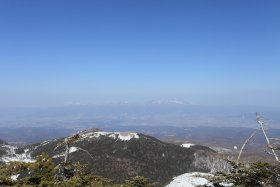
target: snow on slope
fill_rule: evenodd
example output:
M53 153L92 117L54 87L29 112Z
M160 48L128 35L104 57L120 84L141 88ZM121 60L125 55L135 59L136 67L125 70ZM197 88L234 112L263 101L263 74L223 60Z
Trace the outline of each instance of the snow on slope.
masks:
M192 173L186 173L176 177L174 177L172 182L171 182L166 186L164 187L195 187L199 185L205 185L209 183L208 179L206 178L211 176L213 175L206 173L194 172Z
M73 153L74 152L79 151L79 148L77 147L71 146L73 147L70 147L69 153ZM65 155L65 153L60 153L62 154L54 155L53 158L64 157Z
M15 174L17 175L11 175L11 177L10 178L15 181L16 181L18 177L20 174Z
M30 150L25 148L24 153L20 154L16 154L15 150L18 148L16 146L8 145L2 145L3 148L5 148L8 154L5 155L0 158L0 161L7 163L9 162L16 161L26 162L26 163L30 162L34 162L35 160L31 158L30 154Z
M190 143L185 143L180 145L182 146L180 147L189 148L192 146L194 146L194 144Z
M133 138L138 139L139 137L140 136L136 133L126 132L89 132L81 134L82 139L98 138L102 136L106 136L110 138L117 139L115 140L127 141L131 140Z
M127 141L133 139L131 138L135 138L138 139L139 137L140 136L136 133L133 133L121 132L116 133L118 134L118 139L123 141Z
M167 186L164 187L195 187L203 185L205 185L208 187L214 187L212 183L210 183L208 179L209 177L213 177L213 175L208 173L194 172L190 173L186 173L179 176L173 178L173 182L172 180ZM234 186L233 183L229 183L223 182L224 183L219 183L220 186L226 187L230 187Z

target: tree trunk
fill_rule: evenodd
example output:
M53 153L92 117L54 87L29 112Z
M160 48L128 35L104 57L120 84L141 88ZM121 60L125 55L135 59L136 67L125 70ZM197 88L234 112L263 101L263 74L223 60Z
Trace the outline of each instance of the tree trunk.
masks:
M68 142L66 142L65 158L64 161L66 163L68 163L70 159L70 146Z
M239 161L244 148L255 135L257 131L256 129L250 136L248 139L246 139L240 150L237 160L237 166L239 163Z
M278 156L273 148L270 147L270 145L271 145L268 137L264 128L264 122L261 118L257 112L256 114L256 120L258 124L260 124L261 129L267 142L268 147L270 148L277 162L278 161L279 163L279 159Z

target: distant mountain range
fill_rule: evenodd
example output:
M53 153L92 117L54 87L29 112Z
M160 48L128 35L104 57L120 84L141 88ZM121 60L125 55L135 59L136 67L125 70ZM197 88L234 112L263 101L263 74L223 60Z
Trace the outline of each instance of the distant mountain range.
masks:
M138 133L124 132L101 132L96 129L83 131L78 133L79 139L72 144L70 150L70 158L72 162L79 162L88 165L89 170L95 174L110 178L117 182L122 182L133 176L140 175L145 177L155 182L160 186L169 182L174 177L184 173L197 171L204 172L209 172L210 168L204 167L205 163L195 155L209 155L215 152L210 148L198 145L181 146L163 142L153 137ZM64 138L60 138L42 142L42 143L25 146L19 148L8 144L4 141L0 141L0 160L2 163L12 161L17 161L32 162L38 154L45 152L52 156L55 162L59 163L63 161L65 153L65 147L63 144ZM199 162L201 166L197 164Z
M190 105L189 103L184 101L174 99L170 99L168 100L153 100L149 103L151 104L160 105Z

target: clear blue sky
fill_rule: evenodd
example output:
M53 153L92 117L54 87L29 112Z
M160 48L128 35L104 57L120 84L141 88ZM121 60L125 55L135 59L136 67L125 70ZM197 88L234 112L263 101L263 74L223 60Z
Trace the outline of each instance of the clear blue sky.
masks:
M176 98L198 104L213 105L234 104L280 106L280 1L238 0L217 0L213 1L205 0L125 0L74 1L70 0L9 0L0 2L0 106L39 106L62 105L73 102L88 103L99 103L125 101L142 102L153 99Z

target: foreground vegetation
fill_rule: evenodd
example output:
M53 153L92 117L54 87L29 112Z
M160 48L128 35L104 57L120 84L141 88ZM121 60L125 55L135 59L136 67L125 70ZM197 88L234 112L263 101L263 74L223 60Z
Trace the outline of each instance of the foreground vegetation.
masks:
M34 163L13 162L0 166L0 186L26 186L24 187L33 186L43 187L54 186L60 187L71 186L80 187L84 186L105 187L150 187L155 186L142 176L137 176L129 180L122 184L114 184L110 179L95 175L87 172L86 166L82 165L78 163L74 164L69 163L65 164L56 165L47 154L44 153L39 155ZM234 162L229 161L233 168L232 173L216 173L209 181L216 187L220 187L222 183L230 183L234 186L241 187L247 187L251 186L258 187L271 187L280 186L280 164L270 164L262 162L257 162L250 164L237 164ZM15 176L17 177L10 177Z
M215 187L220 187L222 183L232 184L232 186L239 187L279 187L280 185L280 167L279 163L275 164L271 164L263 162L256 162L249 164L241 164L243 163L236 164L236 162L230 161L229 160L230 164L234 167L230 173L216 173L210 180Z
M143 177L137 176L127 181L123 184L114 184L110 179L95 175L87 172L86 166L78 164L80 163L72 164L71 163L65 164L55 165L51 157L44 153L39 155L34 163L12 162L5 165L0 166L0 186L23 186L27 187L36 186L40 187L55 186L59 187L72 186L78 187L82 186L107 187L150 187L155 186L150 183ZM10 176L15 176L14 178Z

